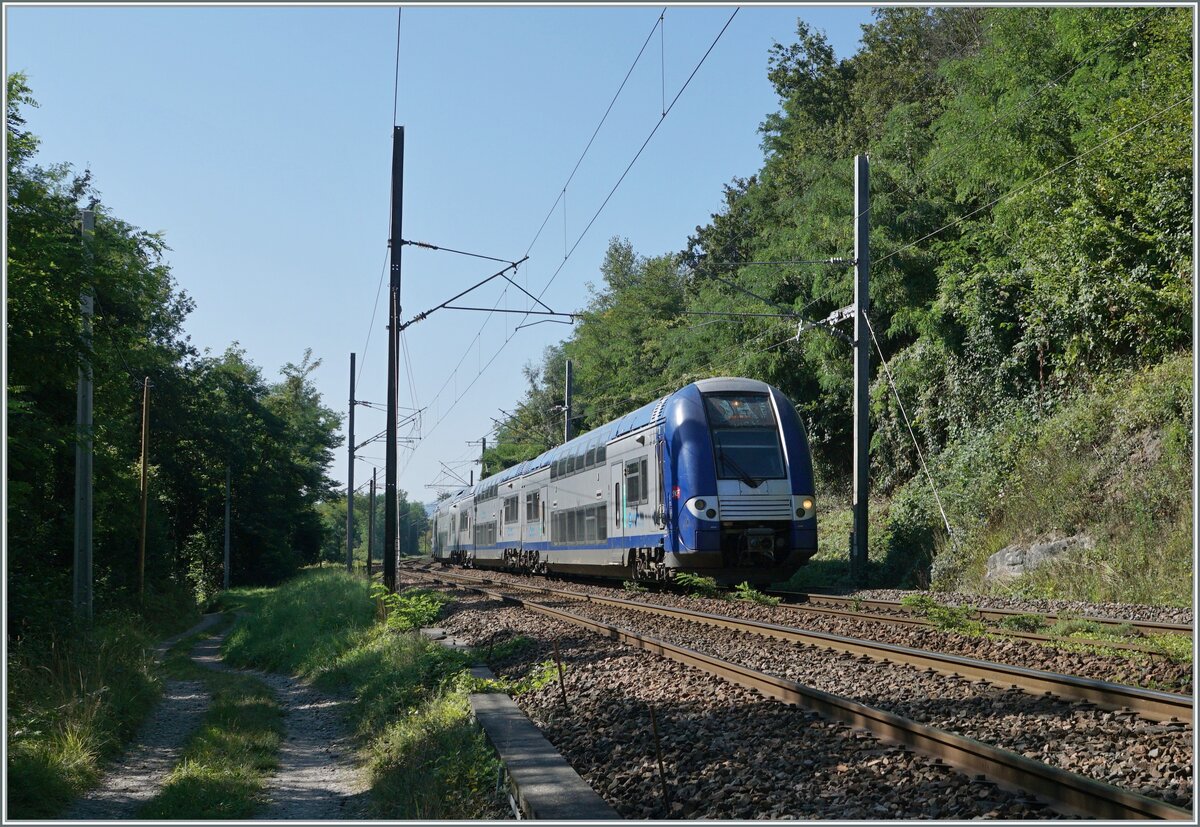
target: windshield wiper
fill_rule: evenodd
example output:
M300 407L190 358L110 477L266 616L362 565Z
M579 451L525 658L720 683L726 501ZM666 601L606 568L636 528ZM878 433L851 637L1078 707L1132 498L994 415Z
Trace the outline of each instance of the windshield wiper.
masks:
M757 488L763 480L751 476L722 449L718 452L722 462L726 464L733 469L740 479L752 488Z

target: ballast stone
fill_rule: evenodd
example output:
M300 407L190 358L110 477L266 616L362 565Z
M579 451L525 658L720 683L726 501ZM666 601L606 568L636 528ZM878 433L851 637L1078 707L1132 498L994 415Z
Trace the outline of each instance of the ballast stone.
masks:
M1096 545L1089 535L1081 533L1070 537L1025 546L1016 544L1005 547L993 554L987 559L985 581L995 581L1015 578L1035 569L1056 558L1076 548L1091 549Z

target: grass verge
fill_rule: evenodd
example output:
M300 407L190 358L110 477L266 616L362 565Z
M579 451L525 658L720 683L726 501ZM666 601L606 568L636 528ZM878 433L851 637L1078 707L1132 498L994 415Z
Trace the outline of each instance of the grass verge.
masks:
M198 665L188 657L192 648L206 633L188 638L172 647L164 661L164 670L171 678L203 681L212 695L212 702L198 729L187 742L180 762L167 778L160 792L139 811L138 818L168 820L248 819L262 803L262 793L267 774L277 766L278 749L283 735L282 712L272 692L263 682L250 676L213 671Z
M499 765L483 736L468 719L469 655L440 647L413 633L397 630L405 617L430 603L428 594L417 590L391 607L373 599L364 580L336 570L312 570L273 590L232 591L221 602L246 612L226 640L225 655L230 663L287 671L314 682L321 689L351 694L350 721L366 756L372 791L373 818L423 820L501 818L506 812L494 789Z
M91 627L67 622L42 629L37 636L9 642L7 662L7 731L6 784L8 816L14 819L46 819L54 817L101 778L104 763L117 754L132 737L161 694L161 685L154 666L152 651L156 638L186 627L199 617L193 606L180 613L177 602L173 615L155 619L149 606L147 618L123 611L100 614Z

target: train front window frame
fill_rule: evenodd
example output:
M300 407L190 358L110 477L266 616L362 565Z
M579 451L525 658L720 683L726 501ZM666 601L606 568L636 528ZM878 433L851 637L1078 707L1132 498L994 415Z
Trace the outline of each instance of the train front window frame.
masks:
M718 479L738 479L755 487L765 479L786 479L787 474L777 419L769 394L758 392L718 392L703 395Z

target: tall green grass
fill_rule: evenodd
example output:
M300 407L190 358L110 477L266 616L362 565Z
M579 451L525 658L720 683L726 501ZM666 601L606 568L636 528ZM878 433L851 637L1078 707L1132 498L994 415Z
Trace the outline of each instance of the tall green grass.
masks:
M229 662L290 672L313 681L319 688L351 695L350 721L366 755L375 817L416 820L494 818L504 814L493 788L498 764L482 735L469 720L466 700L468 657L387 625L383 604L372 599L365 581L340 570L312 570L273 590L230 593L224 602L247 613L226 640L226 657Z
M16 819L50 818L58 814L71 800L99 780L104 763L130 739L159 696L162 687L154 672L151 650L154 640L141 619L125 614L104 616L92 628L79 624L48 631L45 639L25 640L9 649L7 668L8 711L7 791L9 816Z

